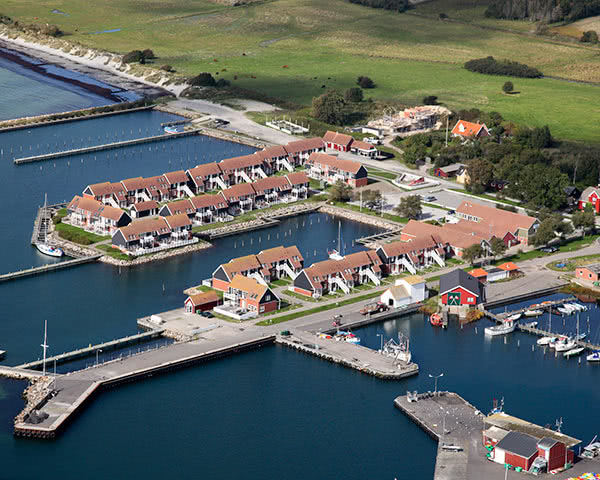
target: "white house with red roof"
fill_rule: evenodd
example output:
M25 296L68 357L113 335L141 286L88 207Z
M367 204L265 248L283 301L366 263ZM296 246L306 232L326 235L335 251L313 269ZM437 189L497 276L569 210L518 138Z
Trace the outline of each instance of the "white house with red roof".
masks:
M364 166L359 162L351 160L341 159L337 157L322 153L312 153L309 158L308 163L310 167L308 174L311 178L324 181L331 184L341 181L355 187L360 187L368 184L368 173Z
M452 135L456 137L460 137L466 139L471 139L485 137L490 136L489 131L485 124L474 123L463 120L459 120L452 130Z
M102 203L90 197L85 197L75 196L71 201L67 207L68 217L63 220L64 222L102 235L111 234L118 228L128 225L131 221L131 217L123 210Z
M578 208L583 211L589 203L593 209L596 214L600 213L600 186L595 187L588 187L584 190L579 198L578 203Z

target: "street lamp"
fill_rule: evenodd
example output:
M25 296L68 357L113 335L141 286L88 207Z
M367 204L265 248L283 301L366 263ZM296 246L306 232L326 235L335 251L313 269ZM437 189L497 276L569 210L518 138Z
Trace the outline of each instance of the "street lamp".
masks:
M383 353L383 334L376 334L376 336L381 337L381 340L380 353Z
M430 379L431 378L434 378L434 384L435 386L434 391L434 395L438 394L437 393L437 384L438 378L440 378L444 376L444 373L442 373L438 375L433 375L429 374Z
M102 349L97 349L96 352L96 366L98 366L98 358L99 352L102 352Z

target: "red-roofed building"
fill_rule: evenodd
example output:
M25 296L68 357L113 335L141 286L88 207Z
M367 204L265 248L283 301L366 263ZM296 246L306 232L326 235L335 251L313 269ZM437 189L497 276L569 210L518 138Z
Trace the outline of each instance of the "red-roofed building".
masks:
M188 296L184 303L184 309L186 313L197 313L212 310L216 306L220 305L222 301L217 292L210 290L210 291Z
M466 121L462 120L459 120L452 130L452 135L458 137L469 139L477 138L486 137L490 135L489 131L485 124L480 124Z
M224 190L221 193L228 204L228 210L231 215L237 215L254 209L254 206L256 197L256 193L251 183L241 183Z
M294 166L303 165L308 159L310 155L315 152L325 152L325 144L322 138L318 137L300 140L288 143L285 147L288 154L288 162Z
M323 138L327 148L332 149L337 151L346 152L350 151L350 147L354 139L351 136L331 131L327 131Z
M308 194L310 182L310 180L306 172L296 172L285 175L291 187L290 196L295 201L308 198Z
M134 204L130 206L130 212L132 218L141 218L158 214L158 203L152 199L151 201L139 202Z
M64 219L65 223L69 223L74 226L103 235L112 234L117 228L128 225L131 221L130 216L122 210L102 203L90 197L82 196L75 196L67 206L68 218Z
M372 158L376 157L379 151L371 144L358 140L353 140L350 146L350 151L355 154L367 157Z
M355 161L342 159L323 153L312 153L309 158L308 163L310 167L308 174L309 176L318 180L323 180L328 183L333 184L340 180L354 187L360 187L368 184L368 176L367 171L361 163Z
M110 205L116 208L124 208L127 206L127 202L124 189L120 183L103 182L100 183L89 185L84 189L83 196L92 198L106 205Z
M593 209L596 214L600 213L600 186L596 187L589 186L584 190L579 198L578 203L578 208L583 211L589 203Z
M190 186L193 192L197 194L212 190L219 188L228 188L224 181L221 169L216 162L213 162L200 165L188 170L187 174L190 179Z

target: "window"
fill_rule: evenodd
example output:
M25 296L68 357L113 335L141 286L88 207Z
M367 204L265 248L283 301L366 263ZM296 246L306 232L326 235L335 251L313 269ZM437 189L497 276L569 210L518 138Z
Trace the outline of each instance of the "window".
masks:
M265 309L264 305L261 305L260 307L260 311L262 314L265 310Z
M467 300L468 303L470 303L474 302L474 297L468 297Z
M265 297L265 301L270 301L271 299L271 297L268 293Z

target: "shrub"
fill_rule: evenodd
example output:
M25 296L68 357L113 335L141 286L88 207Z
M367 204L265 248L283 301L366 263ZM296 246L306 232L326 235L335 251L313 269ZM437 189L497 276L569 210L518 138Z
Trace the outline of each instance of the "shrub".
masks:
M155 59L156 57L154 53L151 49L146 49L142 51L142 55L144 58L145 59Z
M223 87L228 87L230 84L231 83L227 80L223 78L221 78L216 82L215 86L220 88Z
M348 102L355 102L357 103L362 101L363 99L363 92L361 88L356 87L352 87L345 91L344 96L345 100Z
M159 68L164 71L174 73L172 72L176 72L175 71L171 65L166 64L159 67Z
M346 106L346 102L340 93L332 89L331 91L312 99L312 109L311 113L313 117L320 121L334 125L344 125L346 118L346 114L345 110Z
M214 78L209 72L204 72L194 77L190 81L191 86L205 86L212 87L216 86L216 82Z
M357 83L361 88L366 89L370 89L375 87L373 80L366 76L359 76L357 79Z
M59 28L58 26L46 24L41 27L40 31L42 34L54 37L58 37L62 35L63 35L63 33Z
M504 60L498 61L491 56L484 58L471 60L465 63L464 67L469 71L493 75L501 75L528 78L539 78L543 76L542 72L535 68L516 62L508 60Z
M502 90L506 93L512 93L514 90L514 86L512 82L508 81L506 82L505 82L502 88Z
M423 104L426 105L438 105L438 97L433 95L431 95L423 98Z
M139 62L143 59L143 55L142 51L138 50L133 50L124 55L122 61L125 63L130 63Z
M599 42L599 40L597 32L592 30L593 31L585 31L580 39L581 42L593 43L595 44Z

